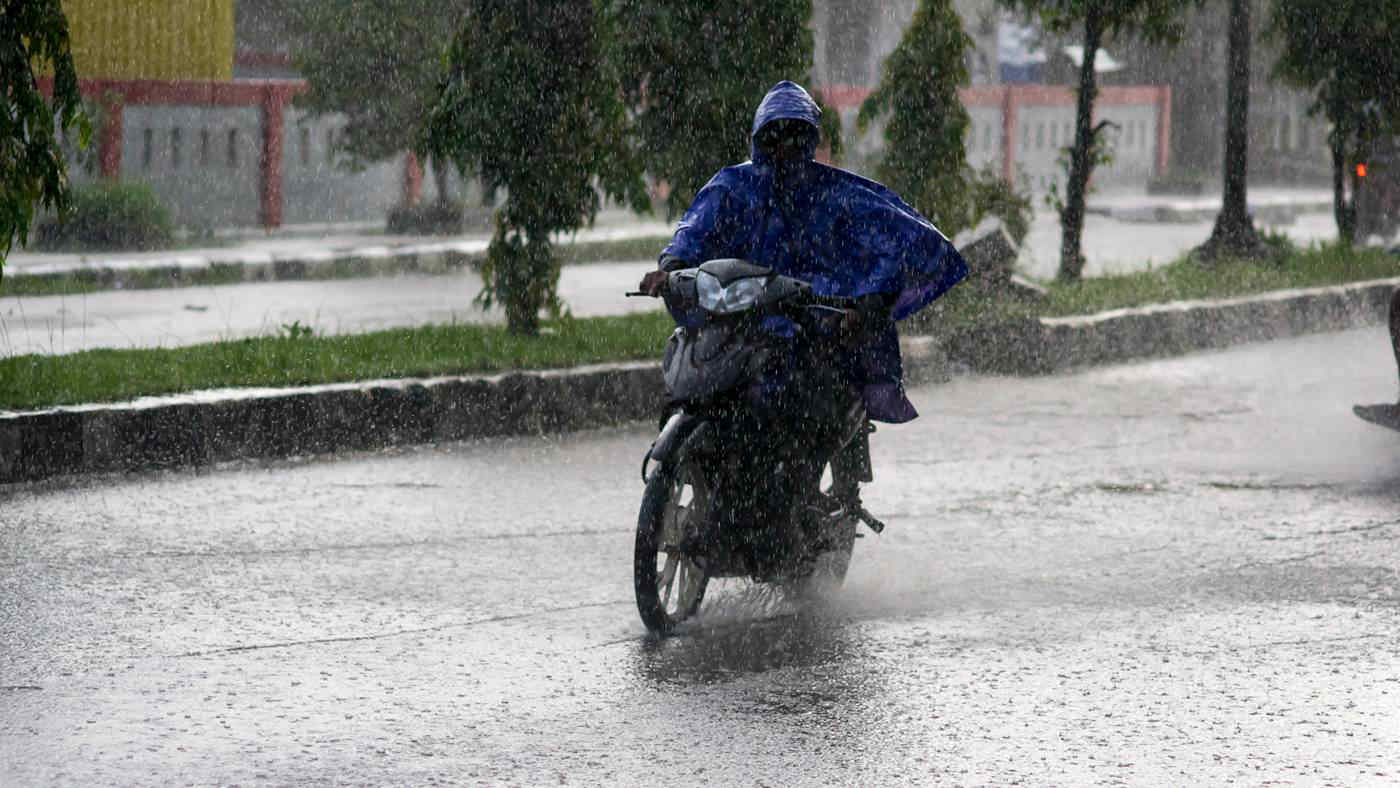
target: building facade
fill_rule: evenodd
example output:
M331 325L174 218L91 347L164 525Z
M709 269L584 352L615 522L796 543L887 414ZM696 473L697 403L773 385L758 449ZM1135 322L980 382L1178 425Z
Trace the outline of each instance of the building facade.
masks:
M311 117L294 106L295 97L307 90L307 84L289 73L277 76L247 75L236 50L239 4L232 0L69 0L65 5L80 88L97 115L97 166L90 171L77 166L70 169L75 182L107 177L148 183L180 226L201 229L260 226L271 229L287 224L381 223L391 207L416 188L415 166L406 155L359 170L348 170L335 152L335 139L345 121L335 116Z

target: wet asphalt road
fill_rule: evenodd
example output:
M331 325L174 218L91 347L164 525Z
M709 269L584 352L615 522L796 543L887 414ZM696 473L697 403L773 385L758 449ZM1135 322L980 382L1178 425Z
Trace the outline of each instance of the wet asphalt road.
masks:
M1349 405L1394 397L1396 376L1382 328L1036 379L967 378L913 392L924 418L875 435L876 480L865 501L891 528L859 543L847 590L827 604L801 610L741 588L719 595L700 623L665 643L646 638L631 607L630 554L639 456L650 436L641 428L121 479L97 479L0 493L0 784L475 784L882 785L939 783L1396 784L1400 768L1400 435L1359 422Z

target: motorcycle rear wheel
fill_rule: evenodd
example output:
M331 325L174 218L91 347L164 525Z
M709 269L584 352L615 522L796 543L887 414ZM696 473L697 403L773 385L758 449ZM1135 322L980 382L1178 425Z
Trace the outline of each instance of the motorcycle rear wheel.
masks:
M675 467L659 467L647 482L639 515L634 550L634 587L639 614L645 626L656 635L669 635L679 623L695 615L703 600L709 577L703 563L684 549L687 539L692 545L711 503L711 489L699 467L683 453Z

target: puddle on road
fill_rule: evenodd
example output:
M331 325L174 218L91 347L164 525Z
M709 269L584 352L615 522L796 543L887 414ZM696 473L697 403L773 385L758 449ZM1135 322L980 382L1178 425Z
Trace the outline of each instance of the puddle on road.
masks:
M794 668L808 669L831 662L850 664L856 640L853 633L819 604L799 607L783 602L780 608L759 616L742 616L736 607L725 607L718 616L712 611L702 611L701 617L681 628L670 638L645 641L635 656L635 671L651 683L672 685L699 685L727 682L747 676Z
M1263 491L1267 492L1282 491L1309 491L1341 489L1344 485L1338 483L1316 482L1242 482L1208 481L1203 485L1220 490L1231 491Z
M1167 485L1163 482L1117 483L1100 482L1093 484L1094 488L1100 491L1117 494L1154 494L1167 492Z

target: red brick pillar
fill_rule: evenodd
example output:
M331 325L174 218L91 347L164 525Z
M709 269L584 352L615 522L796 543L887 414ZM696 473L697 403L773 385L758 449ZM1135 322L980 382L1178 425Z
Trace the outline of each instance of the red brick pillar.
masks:
M1157 130L1158 142L1156 169L1156 175L1161 176L1166 175L1170 162L1170 137L1172 106L1171 85L1163 85L1158 87L1158 126Z
M422 193L423 171L417 156L414 152L410 151L405 156L402 200L405 206L417 205L421 201Z
M98 158L100 175L104 178L114 179L120 176L123 141L124 95L114 92L107 92L101 96L102 117L98 135Z
M260 222L266 229L281 227L283 210L282 193L282 172L284 137L284 103L287 97L285 93L270 86L264 93L262 104L262 156L260 162Z

